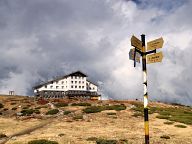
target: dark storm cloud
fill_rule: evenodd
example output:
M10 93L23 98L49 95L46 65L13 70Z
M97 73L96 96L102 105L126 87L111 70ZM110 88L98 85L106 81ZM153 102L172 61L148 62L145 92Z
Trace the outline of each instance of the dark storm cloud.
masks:
M104 27L115 27L116 23L113 19L114 12L111 8L106 6L108 4L104 1L95 1L95 0L88 2L84 0L77 4L75 0L70 1L62 0L46 0L48 1L40 0L31 1L19 0L13 1L9 0L7 1L1 1L0 11L1 11L0 27L1 31L0 38L1 36L1 51L5 57L0 57L0 60L4 62L1 66L1 83L2 91L6 91L9 89L16 89L16 92L21 93L21 89L26 93L32 87L20 87L14 88L14 84L10 85L9 83L13 83L11 80L21 75L25 77L27 72L32 74L30 85L32 86L38 79L47 80L54 76L59 75L79 69L84 69L85 72L89 70L95 72L94 63L101 63L113 52L107 35L102 35ZM90 39L94 39L95 38L91 35L94 34L97 40L94 45ZM19 83L26 83L23 81L18 79ZM107 23L110 21L110 25ZM11 74L15 75L10 76Z

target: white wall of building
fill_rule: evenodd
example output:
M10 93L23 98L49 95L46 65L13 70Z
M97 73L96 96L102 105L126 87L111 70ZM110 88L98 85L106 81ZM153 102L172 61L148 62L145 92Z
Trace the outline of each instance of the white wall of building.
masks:
M98 87L89 81L87 81L87 90L93 92L97 92L98 88Z
M97 92L97 86L92 83L88 81L87 82L87 77L75 76L70 76L66 77L62 79L56 81L56 80L50 83L46 84L41 87L37 89L39 91L66 91L71 90L86 91ZM34 90L35 93L37 91L35 90Z

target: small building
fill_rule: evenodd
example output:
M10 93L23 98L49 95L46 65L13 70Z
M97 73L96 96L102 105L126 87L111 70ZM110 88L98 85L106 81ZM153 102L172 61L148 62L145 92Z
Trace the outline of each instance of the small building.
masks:
M85 74L80 71L77 71L72 73L55 79L44 83L36 86L35 85L34 90L35 96L39 97L48 98L76 98L95 99L100 99L100 95L98 93L98 86L92 82L88 80L87 79L87 75Z

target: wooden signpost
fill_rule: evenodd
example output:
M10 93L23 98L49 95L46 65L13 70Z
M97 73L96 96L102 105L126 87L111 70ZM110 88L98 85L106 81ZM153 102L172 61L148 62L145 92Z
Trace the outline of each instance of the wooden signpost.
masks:
M131 37L131 45L135 47L135 48L130 50L129 55L130 56L129 59L134 60L134 67L136 66L136 62L140 61L137 59L141 57L138 57L138 55L136 59L136 54L136 53L140 53L138 54L142 56L142 64L144 83L143 81L144 89L144 117L145 135L145 144L149 144L149 128L148 111L148 100L147 83L147 68L146 64L154 63L159 62L161 62L163 58L163 56L162 52L160 52L156 53L156 49L162 48L164 42L162 37L158 39L151 41L147 43L147 50L146 52L145 41L145 36L143 33L141 36L141 40L140 40L134 36ZM132 54L133 53L135 54Z

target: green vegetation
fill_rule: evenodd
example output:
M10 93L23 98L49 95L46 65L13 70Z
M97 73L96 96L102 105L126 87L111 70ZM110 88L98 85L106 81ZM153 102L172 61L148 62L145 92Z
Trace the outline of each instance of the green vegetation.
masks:
M1 102L0 104L0 108L3 108L4 106Z
M122 104L123 105L119 105L105 106L92 106L88 107L83 110L85 113L95 113L100 112L106 110L114 110L119 111L127 109L126 108L126 106Z
M91 106L91 104L89 103L72 103L71 106Z
M23 117L24 116L31 116L29 115L33 114L34 110L33 112L33 109L25 109L21 111Z
M166 121L168 122L164 122L164 124L171 125L175 123L172 121Z
M58 108L61 107L65 107L68 106L68 103L57 103L54 105Z
M188 126L177 124L179 125L175 125L175 127L182 128L186 128Z
M114 110L119 111L127 109L125 108L127 107L123 104L119 105L115 105L109 106L105 106L105 110Z
M160 115L156 116L156 118L163 119L169 119L170 117L171 116L163 115Z
M74 120L78 120L83 119L83 115L77 115L73 117Z
M40 111L36 109L25 109L21 111L23 117L24 116L29 116L34 113L36 114L40 114Z
M100 111L104 110L102 106L90 106L92 107L88 107L84 109L83 108L83 112L88 113L93 113L102 112Z
M54 141L44 140L46 139L42 139L40 140L33 140L28 142L28 144L58 144L58 142Z
M96 144L117 144L119 142L116 140L111 140L101 139L97 139L96 142Z
M116 140L108 140L100 138L94 137L90 137L85 140L90 141L95 141L96 143L97 144L128 144L128 140L124 139Z
M36 109L32 111L36 114L40 114L40 111Z
M67 115L72 112L70 111L64 111L63 114L65 115Z
M166 139L170 139L170 136L166 135L163 135L159 138Z
M58 113L60 111L57 109L51 109L53 110L49 110L46 114L47 115L53 115Z
M48 108L46 105L44 106L39 106L35 108L35 109Z
M159 115L158 114L157 118L162 119L166 119L170 121L178 122L190 125L192 125L192 120L191 122L192 116L192 109L190 107L182 106L170 107L168 108L160 107L156 106L158 107L149 107L149 114L158 113ZM135 107L131 109L137 112L136 116L137 115L139 115L139 113L143 115L143 104L138 102L137 103L133 103L133 104Z

